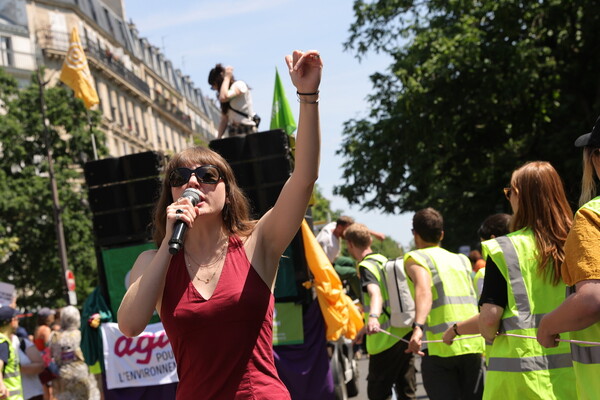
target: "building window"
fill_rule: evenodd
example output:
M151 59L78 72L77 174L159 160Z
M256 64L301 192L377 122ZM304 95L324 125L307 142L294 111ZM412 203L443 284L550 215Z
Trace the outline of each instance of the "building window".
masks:
M114 36L115 36L114 30L111 19L109 11L105 8L104 7L104 12L108 27L113 37Z
M11 37L0 36L0 64L3 66L13 66L14 64L13 54L11 46Z
M97 17L95 10L94 5L92 1L93 0L88 0L88 4L92 15L93 20L96 22L98 22Z

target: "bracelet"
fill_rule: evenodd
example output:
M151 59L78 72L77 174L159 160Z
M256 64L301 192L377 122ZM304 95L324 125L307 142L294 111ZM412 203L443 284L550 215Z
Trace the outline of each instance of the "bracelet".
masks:
M456 335L458 336L460 335L457 329L457 325L456 322L453 326L453 330Z
M319 98L313 101L309 101L303 100L299 98L298 97L298 102L302 104L318 104L319 102Z
M415 329L417 327L421 329L421 331L425 332L424 331L425 329L424 324L420 324L415 322L413 322L412 327L412 329Z
M379 318L379 315L377 314L372 313L368 315L370 316L368 317L373 318Z
M297 96L307 96L318 95L320 93L318 89L316 92L312 93L302 93L297 91L297 93L296 91Z

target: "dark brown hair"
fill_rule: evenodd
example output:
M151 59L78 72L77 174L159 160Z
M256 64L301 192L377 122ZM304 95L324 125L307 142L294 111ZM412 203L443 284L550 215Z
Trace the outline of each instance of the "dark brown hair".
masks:
M336 226L341 226L346 227L354 223L354 219L352 217L346 216L340 216L336 221Z
M549 162L535 161L525 164L513 172L510 186L517 191L518 208L511 220L510 224L512 232L524 228L530 228L533 232L538 249L538 272L556 286L561 280L560 270L564 257L564 244L572 223L572 211L568 203L564 190L563 184L557 172ZM548 266L552 262L552 269Z
M173 202L169 180L170 173L176 168L210 164L218 167L226 186L226 201L222 212L223 222L229 234L237 234L243 236L249 236L257 222L249 219L249 203L241 188L237 185L233 171L227 161L217 153L205 147L194 147L182 151L171 158L165 169L165 173L161 187L161 192L155 207L153 221L153 239L157 247L161 244L165 236L166 212L167 206Z
M219 93L221 86L223 82L224 78L225 69L222 64L218 63L209 73L208 80L209 85L213 86L214 84L217 88L217 93ZM220 102L221 108L221 112L226 115L230 107L229 102ZM232 76L230 83L230 87L235 82L235 78Z
M413 229L426 243L439 243L441 239L443 230L443 217L438 211L430 207L418 211L413 218Z
M478 230L478 235L480 239L487 240L491 239L493 235L493 237L498 237L507 235L510 231L510 223L512 216L508 214L503 213L499 213L487 217L483 222Z

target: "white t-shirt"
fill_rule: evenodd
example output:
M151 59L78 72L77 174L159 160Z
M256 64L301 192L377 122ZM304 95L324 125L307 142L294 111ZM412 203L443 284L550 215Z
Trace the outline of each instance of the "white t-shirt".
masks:
M228 94L230 107L248 115L249 117L247 118L231 110L229 110L227 114L229 123L255 126L255 122L250 118L255 115L253 108L251 95L248 87L245 82L238 80L231 85ZM239 91L239 96L234 94Z
M340 252L340 241L333 233L337 225L337 222L331 222L324 226L318 234L316 238L317 242L321 245L331 263L339 256Z
M26 400L36 396L43 395L43 388L38 376L39 375L32 375L21 373L21 378L23 390L23 398ZM15 335L12 335L12 343L14 348L18 351L19 355L20 365L27 365L31 364L31 361L25 352L21 350L19 338ZM26 344L25 348L27 349L31 346L35 346L32 342L27 339L24 339Z

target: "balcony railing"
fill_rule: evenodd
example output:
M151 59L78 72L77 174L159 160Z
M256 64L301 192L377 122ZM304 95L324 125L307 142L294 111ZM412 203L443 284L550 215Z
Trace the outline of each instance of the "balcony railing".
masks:
M11 50L5 49L0 49L0 67L10 67L25 70L32 71L36 68L36 64L35 55L31 53L19 52Z
M169 112L172 116L182 123L187 126L191 129L192 125L190 116L186 114L176 106L170 102L167 98L162 95L159 91L155 90L155 98L156 104L160 106L162 110Z
M97 43L87 42L85 37L81 38L83 48L88 56L93 58L107 68L119 75L130 84L150 97L150 90L148 85L131 71L126 68L123 63L116 58L108 49L102 49ZM67 33L48 30L41 30L37 32L38 42L43 50L52 50L67 51L69 47L69 34Z

